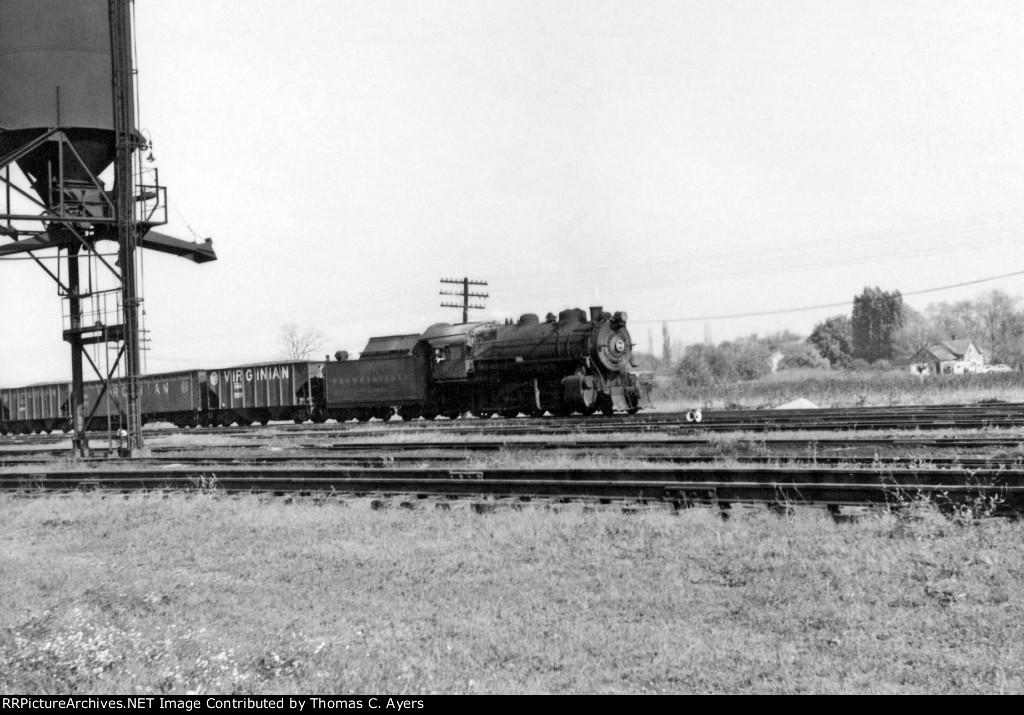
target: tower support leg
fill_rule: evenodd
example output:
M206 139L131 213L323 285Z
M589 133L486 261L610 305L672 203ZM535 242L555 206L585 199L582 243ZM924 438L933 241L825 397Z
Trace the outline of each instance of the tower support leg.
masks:
M67 339L71 346L72 380L69 415L73 432L72 448L77 457L87 457L89 450L84 418L84 390L83 367L82 312L80 291L79 246L73 246L68 249L67 262L68 288L68 298L70 314L70 329Z

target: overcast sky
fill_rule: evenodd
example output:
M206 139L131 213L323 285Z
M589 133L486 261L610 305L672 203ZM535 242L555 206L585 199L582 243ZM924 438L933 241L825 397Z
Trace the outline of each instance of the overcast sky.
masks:
M150 253L144 262L149 372L219 366L276 358L281 325L291 322L320 329L327 337L322 354L342 348L357 354L371 335L419 332L434 322L461 320L459 311L441 308L440 277L469 277L490 282L483 319L596 305L629 312L635 343L660 351L662 320L676 340L691 342L787 328L806 334L820 319L842 311L866 285L910 293L1024 270L1024 2L1005 2L811 1L381 0L139 0L136 4L140 113L171 202L170 234L213 238L220 261L203 265ZM69 376L69 349L60 341L61 305L51 280L31 262L0 262L0 385L14 385ZM906 298L911 306L971 297L996 287L1024 296L1024 275ZM847 305L799 312L786 309L832 304ZM707 317L765 313L745 318Z

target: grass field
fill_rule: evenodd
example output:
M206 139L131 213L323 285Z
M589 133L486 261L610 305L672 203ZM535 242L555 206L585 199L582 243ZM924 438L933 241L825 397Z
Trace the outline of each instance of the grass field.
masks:
M804 692L1023 692L1022 596L1024 584L1024 525L995 520L963 525L926 510L838 525L810 509L785 518L760 510L739 510L726 522L710 510L625 514L614 508L587 513L572 504L553 511L540 506L478 514L459 501L446 511L432 508L372 510L368 500L290 503L247 497L88 494L40 499L0 498L0 693L263 693Z
M821 370L790 370L771 374L758 380L703 387L687 387L674 380L659 377L653 397L658 410L692 409L698 407L755 409L776 407L800 398L808 399L821 407L876 407L914 405L971 404L986 400L999 400L1007 402L1024 402L1024 373L1016 372L967 375L934 375L921 378L901 370L853 372Z

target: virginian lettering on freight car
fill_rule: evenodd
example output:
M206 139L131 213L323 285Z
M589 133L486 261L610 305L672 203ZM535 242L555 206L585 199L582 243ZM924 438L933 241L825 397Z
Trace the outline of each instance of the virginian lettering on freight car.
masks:
M252 368L238 368L231 370L223 370L219 376L216 370L210 373L210 382L214 387L222 380L232 383L275 380L290 379L290 366L284 365L281 366L264 366Z
M144 394L148 393L158 395L169 395L170 391L169 382L150 382L144 381L140 383L141 392ZM127 396L126 386L117 384L110 386L110 392L113 397Z

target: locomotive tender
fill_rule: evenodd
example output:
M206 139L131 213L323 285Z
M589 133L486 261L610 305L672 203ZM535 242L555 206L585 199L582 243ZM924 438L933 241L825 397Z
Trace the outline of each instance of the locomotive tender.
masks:
M180 427L246 425L273 420L307 421L389 419L395 412L407 420L470 413L483 417L529 415L633 411L650 406L649 389L632 370L632 346L624 313L609 314L596 306L589 315L578 309L566 310L543 321L529 313L510 323L483 322L433 325L423 333L372 338L357 361L339 352L335 361L270 363L212 370L198 370L148 375L140 379L143 422L168 421ZM70 385L66 382L0 390L0 434L70 430ZM84 403L90 430L119 426L124 403L121 384L115 381L106 391L100 382L86 383Z

